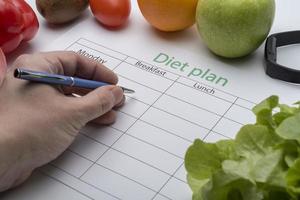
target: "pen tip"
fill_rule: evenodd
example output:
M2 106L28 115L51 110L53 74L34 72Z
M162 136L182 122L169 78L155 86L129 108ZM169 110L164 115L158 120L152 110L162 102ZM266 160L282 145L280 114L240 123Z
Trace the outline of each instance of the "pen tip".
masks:
M120 88L122 88L124 93L130 94L135 93L135 91L131 89L123 87Z

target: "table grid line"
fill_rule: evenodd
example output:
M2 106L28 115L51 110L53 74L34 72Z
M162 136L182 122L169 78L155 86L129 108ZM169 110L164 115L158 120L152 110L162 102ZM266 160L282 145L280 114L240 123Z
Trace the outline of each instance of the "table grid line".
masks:
M80 176L80 179L94 166L97 161L98 163L98 159L99 161L104 154L105 156L106 151L107 153L111 147L118 141L119 141L119 140L124 134L124 133L120 135L111 145L97 160ZM118 66L123 62L122 60ZM126 57L125 61L127 59Z
M226 113L235 105L239 106L248 110L250 109L240 105L236 104L237 100L240 99L244 100L250 103L254 103L248 100L244 99L222 90L209 86L204 83L199 82L193 79L171 72L160 67L158 68L163 70L178 77L175 80L162 76L150 72L142 69L126 61L128 58L132 58L143 63L147 64L151 66L157 67L158 66L153 65L117 51L106 47L84 38L80 38L67 48L67 49L71 48L73 45L77 44L81 45L86 48L91 49L109 57L121 61L120 63L113 68L113 71L117 70L120 65L124 63L128 64L136 68L168 80L172 81L168 87L162 92L143 84L137 82L123 75L119 74L118 75L123 78L133 82L147 88L151 90L159 93L159 95L153 103L151 104L146 103L141 100L131 97L130 98L134 99L144 104L149 107L138 117L132 116L133 115L123 112L125 111L117 110L120 112L131 117L135 120L125 131L112 127L110 127L114 129L120 131L121 135L110 145L103 144L94 138L89 136L86 134L81 132L81 134L88 138L89 138L98 143L106 146L108 148L94 161L93 161L80 154L69 149L67 150L87 160L92 162L91 166L80 175L79 178L70 174L70 173L56 166L55 167L59 169L81 181L107 194L111 195L115 198L115 196L102 190L99 188L82 180L82 177L95 165L100 166L110 171L134 182L156 193L152 200L155 199L158 194L170 199L172 199L160 193L172 178L174 178L185 183L187 183L174 176L183 165L184 160L180 165L172 174L167 173L160 169L151 165L113 147L124 135L129 136L144 143L168 153L169 154L178 158L183 159L182 157L177 155L151 143L130 134L128 131L139 121L146 123L154 127L161 129L167 133L189 142L193 142L185 138L181 137L176 134L155 125L142 119L141 118L148 112L150 108L154 108L161 111L195 125L209 131L201 140L205 140L211 132L221 135L227 138L229 138L224 135L213 130L223 118L229 120L238 124L243 125L242 123L236 121L229 118L225 117ZM159 191L154 190L135 180L120 173L106 167L97 162L111 149L132 158L152 168L164 173L169 177L167 181L162 186ZM165 95L178 100L182 102L198 108L220 117L211 129L210 129L172 113L157 107L154 104ZM193 89L197 91L214 97L232 104L227 109L223 115L218 114L194 104L169 94L166 92L176 83L181 84L185 86ZM202 84L209 87L232 96L236 98L233 103L227 100L220 97L209 94L205 92L192 87L184 83L178 81L181 77L192 81L198 83ZM87 46L78 42L82 39L95 44L96 45L120 54L121 55L125 56L125 59L119 59L95 49Z
M128 55L124 60L122 60L119 64L115 66L112 70L113 71L117 68L123 63L127 60L125 59L128 59Z
M214 114L221 117L222 115L206 109L199 106L195 104L191 103L169 94L165 94L163 95L169 96L176 99L180 101L191 105L196 107L200 109L208 112L212 114ZM130 81L135 83L152 90L159 93L163 93L162 92L145 85L137 82L123 75L118 74L118 76L119 76ZM148 106L157 108L158 109L160 108L154 107L156 106L151 106L151 104L149 104L143 101L136 98L130 97L131 98L140 102ZM233 122L235 122L241 125L245 125L241 123L225 116L222 117L226 119L227 119ZM251 109L241 106L237 104L234 105L241 107L250 111L251 111ZM232 104L234 102L227 102ZM179 82L178 82L176 83L183 84ZM237 97L237 98L241 99L238 97ZM205 128L204 126L203 128Z
M203 126L194 122L188 120L179 116L164 110L163 110L160 108L153 106L151 107L154 108L162 112L164 112L174 117L176 117L182 120L190 123L194 125L204 129L208 131L212 130L211 129ZM190 140L189 140L178 135L170 131L164 129L155 125L150 122L148 122L142 119L140 119L138 120L154 127L158 128L163 131L165 131L177 137L185 140L189 142L194 142ZM214 132L229 139L233 139L225 135L214 130L211 131ZM117 111L129 116L130 117L137 119L137 118L129 114L122 111ZM110 126L110 127L115 129L121 132L123 132L123 130ZM224 117L223 118L223 119L227 119L229 120L231 119ZM231 121L236 122L232 120L231 120ZM203 137L202 139L204 139Z
M257 103L254 102L249 100L235 95L229 92L219 89L216 88L199 81L186 77L176 73L170 71L154 65L150 63L146 62L131 56L115 50L109 48L100 44L98 44L92 41L85 38L80 38L78 41L81 39L85 40L94 44L110 50L129 57L142 62L149 65L156 67L157 67L164 70L165 71L174 75L176 75L198 83L202 84L206 86L222 92L232 96L248 102L256 105ZM99 53L103 53L100 51L96 50L94 51L98 51ZM115 58L116 59L120 60L121 59ZM88 46L87 48L89 48ZM111 55L110 57L112 57Z
M173 83L169 85L169 86L157 99L153 102L151 106L150 105L144 113L143 111L143 114L129 127L125 132L126 134L128 130L142 117L151 107L153 105L160 99L169 88L173 86L173 85L176 81L176 80L174 81L173 82ZM154 199L157 194L153 197ZM176 78L178 79L180 77ZM122 137L124 135L123 133Z
M163 94L165 95L176 99L184 103L186 103L193 106L205 111L206 111L210 113L231 121L237 123L241 125L245 125L242 123L227 117L222 115L206 109L199 106L195 104L191 103L179 98L169 94ZM153 89L148 86L142 84L132 80L131 79L119 74L117 74L121 77L130 81L135 82L135 83L148 88L149 89L153 90L153 91L161 93L160 91ZM162 110L162 109L155 106L151 106L151 104L149 104L139 99L132 97L129 96L129 97L142 103L147 106L149 106L157 109ZM251 110L247 108L246 107L240 106L238 104L234 104L240 107L244 108L248 110ZM126 114L135 118L137 117L131 115L127 113ZM234 102L227 102L232 104ZM208 129L210 128L202 127ZM180 82L177 83L181 84Z
M154 73L147 71L135 66L131 63L125 61L129 58L132 58L145 63L149 65L157 67L157 66L154 65L140 60L125 54L122 55L127 56L124 60L123 58L123 60L110 55L104 53L100 51L93 48L87 46L78 42L78 39L77 42L74 42L85 47L93 50L103 54L107 56L115 59L121 61L118 65L113 68L112 70L114 70L120 65L123 63L126 63L136 68L141 70L155 75L166 79L171 81L175 81L171 79L163 76L160 76ZM157 68L161 69L167 71L167 72L179 77L180 78L184 78L206 86L222 92L232 96L233 97L237 97L237 96L222 90L214 88L214 87L207 85L201 82L197 81L193 79L188 78L166 70L160 67ZM203 94L209 95L221 100L225 101L229 103L233 103L232 102L228 100L221 97L204 92L193 87L189 85L180 82L176 82L178 83L200 92L205 93ZM139 84L143 86L158 92L162 92L160 91L150 87L143 84L141 84L129 78L117 73L118 75L131 81ZM238 97L238 98L253 104L256 105L256 103L240 97ZM241 105L237 104L235 104L235 105L251 111L251 109ZM75 44L71 44L69 48ZM105 47L101 45L102 47L107 48ZM106 48L110 50L112 49Z
M86 170L86 171L82 176L81 174L80 179L82 179L83 175L87 173L96 163L97 165L97 163L105 154L106 153L110 150L109 149L111 149L116 142L120 140L119 139L123 137L127 132L141 117L149 110L151 106L145 111L144 111L142 115L137 119L136 119L134 123L132 123L130 127L129 126L125 132L123 132L123 134L107 149L92 165ZM164 93L163 93L155 100L157 101L153 102L153 104L160 99L160 97L164 95ZM167 91L175 82L174 80L174 82L164 91Z
M150 122L146 121L142 119L140 119L138 120L154 127L159 129L172 135L191 143L194 141L192 140L190 140L168 130L162 128ZM188 120L177 115L171 113L167 111L163 110L160 108L152 106L152 108L154 108L162 112L164 112L168 114L190 123L204 129L208 131L210 130L209 128L205 127L194 122ZM134 116L123 111L119 110L116 110L119 112L130 117L137 119L138 118ZM227 138L231 138L218 132L213 130L213 132L217 133L218 134ZM238 124L240 124L239 123L235 121L230 119L231 118L222 117L225 119L227 119ZM110 126L112 128L118 131L123 132L123 131L117 128ZM242 123L241 125L243 125Z
M129 78L123 75L116 72L115 72L117 75L132 82L147 88L153 91L160 93L163 93L160 91L155 89L143 84Z
M117 58L115 57L102 52L95 49L87 46L78 42L74 43L77 44L81 45L86 48L90 49L94 51L96 51L102 54L112 58L116 60L122 61L122 59ZM137 68L138 69L142 70L142 71L150 73L163 78L171 81L175 81L167 77L163 76L147 71L144 70L138 67L137 67L131 63L125 61L123 62ZM180 76L180 75L173 73L169 72L167 72L176 76ZM130 57L131 56L125 55L128 57L125 59L124 60L125 60ZM157 67L157 68L161 69L165 71L163 68ZM114 69L116 68L115 66ZM131 58L133 58L132 56ZM143 62L142 60L141 62ZM153 66L152 64L151 66Z
M75 44L80 40L80 38L78 39L74 42L69 45L68 44L68 48L67 46L64 50L67 50Z
M146 144L151 145L151 146L163 151L170 154L171 155L175 157L180 159L184 159L184 158L173 153L161 147L157 146L156 145L144 140L132 135L129 133L125 133L125 135L126 135L140 141L145 143Z
M182 102L193 106L202 110L211 113L209 114L213 114L219 117L222 117L227 118L221 114L216 113L210 110L204 108L195 104L191 103L179 98L169 94L167 94L165 95L173 98ZM242 125L241 123L231 119L228 120L230 120L237 123Z
M72 177L83 183L88 185L89 186L93 187L95 189L99 190L99 191L104 193L110 196L119 200L123 200L122 199L116 196L115 195L108 192L102 189L97 187L97 186L91 184L81 179L80 179L64 169L60 168L60 167L55 165L51 163L49 165L52 167L62 171ZM56 179L56 178L50 175L48 176L50 176ZM71 186L68 187L72 188Z
M147 186L146 186L143 184L127 176L124 176L126 175L120 173L105 166L98 163L95 163L95 165L102 167L118 175L123 177L136 183L146 188L155 192L157 192L154 189L150 188ZM89 161L93 162L93 161L86 157L78 153L71 150L67 150Z
M172 174L169 174L169 173L162 170L161 169L154 166L137 158L130 155L126 153L114 148L114 147L109 148L119 153L129 157L146 165L148 165L147 166L159 171L160 172L164 173L165 175L172 176ZM90 139L99 144L106 146L106 147L110 147L110 146L103 143L102 143L94 138L89 136L85 134L80 132L80 136L81 135ZM69 151L91 162L95 162L94 161L78 153L73 150L69 149L66 150ZM173 177L182 182L187 183L179 178ZM105 166L99 164L99 163L95 163L100 166L105 167ZM168 153L170 152L165 151ZM144 142L143 140L142 142ZM152 145L151 143L150 145ZM173 155L172 153L171 155ZM129 179L131 179L130 177Z
M127 132L139 119L140 118L149 110L151 106L145 111L144 111L142 115L137 119L135 121L132 125L131 123L131 126L127 128L127 130L115 141L114 142L99 158L94 162L93 163L80 177L81 180L83 176L96 164L97 164L97 163L109 150L110 149L111 149L113 145L119 141ZM165 92L163 93L157 98L155 102L153 102L153 104L158 100L159 100L161 96L163 96ZM164 91L167 91L175 82L174 80L172 84L170 84L170 86Z
M71 185L68 185L62 181L46 173L41 170L37 170L40 172L38 173L41 173L46 176L62 184L78 193L92 200L96 200L95 199L89 196L75 188L70 186ZM60 169L60 170L64 171L61 169ZM51 165L50 163L49 165Z
M177 172L182 166L184 163L184 161L175 171L164 184L152 199L153 200L155 199L158 194L162 195L161 194L162 189L169 183L169 182L174 176Z
M140 183L140 182L121 173L111 169L99 163L95 163L95 165L99 166L108 170L112 172L129 180L144 187L145 188L150 190L156 193L157 191L154 189L147 186L142 183ZM75 154L80 157L89 161L94 162L88 158L87 157L80 154L76 152L69 149L66 151L69 151ZM59 168L61 167L55 166Z
M213 130L223 118L224 115L225 116L228 111L232 108L234 104L238 99L238 96L236 99L229 107L224 113L223 116L221 116L220 118L210 130L206 136L205 136L203 140L205 140L210 134Z
M242 123L227 117L222 115L209 110L192 103L188 102L184 100L169 94L163 94L165 95L176 99L184 103L186 103L193 106L205 111L206 111L212 114L216 115L220 117L222 117L231 121L237 123L241 125L245 125ZM159 93L163 93L162 92L149 87L143 84L137 82L123 75L117 74L121 77L128 80L147 88ZM148 106L156 108L161 110L160 108L153 106L143 101L136 98L130 97L131 98L140 102ZM252 111L248 108L244 107L237 104L233 104L246 109L250 111ZM232 104L234 102L227 102ZM176 83L183 84L179 82L178 82ZM209 128L203 127L204 128L208 129ZM241 99L238 97L237 97L237 98ZM129 113L128 115L130 115Z
M161 172L167 175L171 175L171 174L165 171L161 170L161 169L150 164L137 158L132 156L132 155L126 153L114 148L115 147L111 147L110 149L115 151L119 153L129 157L138 161L148 166ZM98 143L106 146L109 147L109 145L104 144L96 140L95 139L84 134L84 136L85 136L93 140Z

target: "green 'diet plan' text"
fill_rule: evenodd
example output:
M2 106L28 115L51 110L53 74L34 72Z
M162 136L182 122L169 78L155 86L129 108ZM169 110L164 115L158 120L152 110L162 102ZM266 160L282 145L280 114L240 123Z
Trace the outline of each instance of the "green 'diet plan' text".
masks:
M181 73L185 73L189 78L193 78L195 81L198 77L199 81L203 81L208 82L225 87L228 83L229 82L227 78L219 76L211 71L210 69L205 69L197 67L193 67L187 62L183 62L177 59L176 58L164 53L160 53L152 60L156 63L162 66L171 68L180 71Z

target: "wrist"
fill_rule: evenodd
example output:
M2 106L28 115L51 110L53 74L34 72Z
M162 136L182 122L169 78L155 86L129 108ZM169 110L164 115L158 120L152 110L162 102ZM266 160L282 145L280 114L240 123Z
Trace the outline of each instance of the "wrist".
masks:
M0 132L0 192L8 189L14 186L23 175L28 173L32 171L32 167L30 165L30 161L32 158L28 147L27 149L29 143L17 134L11 130L5 129L5 125Z

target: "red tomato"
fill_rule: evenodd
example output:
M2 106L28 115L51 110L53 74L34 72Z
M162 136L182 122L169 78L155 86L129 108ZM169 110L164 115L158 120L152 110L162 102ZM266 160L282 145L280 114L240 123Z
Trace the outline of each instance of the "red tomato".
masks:
M130 14L131 8L131 4L130 0L91 0L89 1L91 9L94 15L99 22L107 26L111 27L115 27L123 25L127 20Z
M5 56L2 50L1 49L0 47L0 84L2 83L4 76L6 72L6 68L7 68Z

